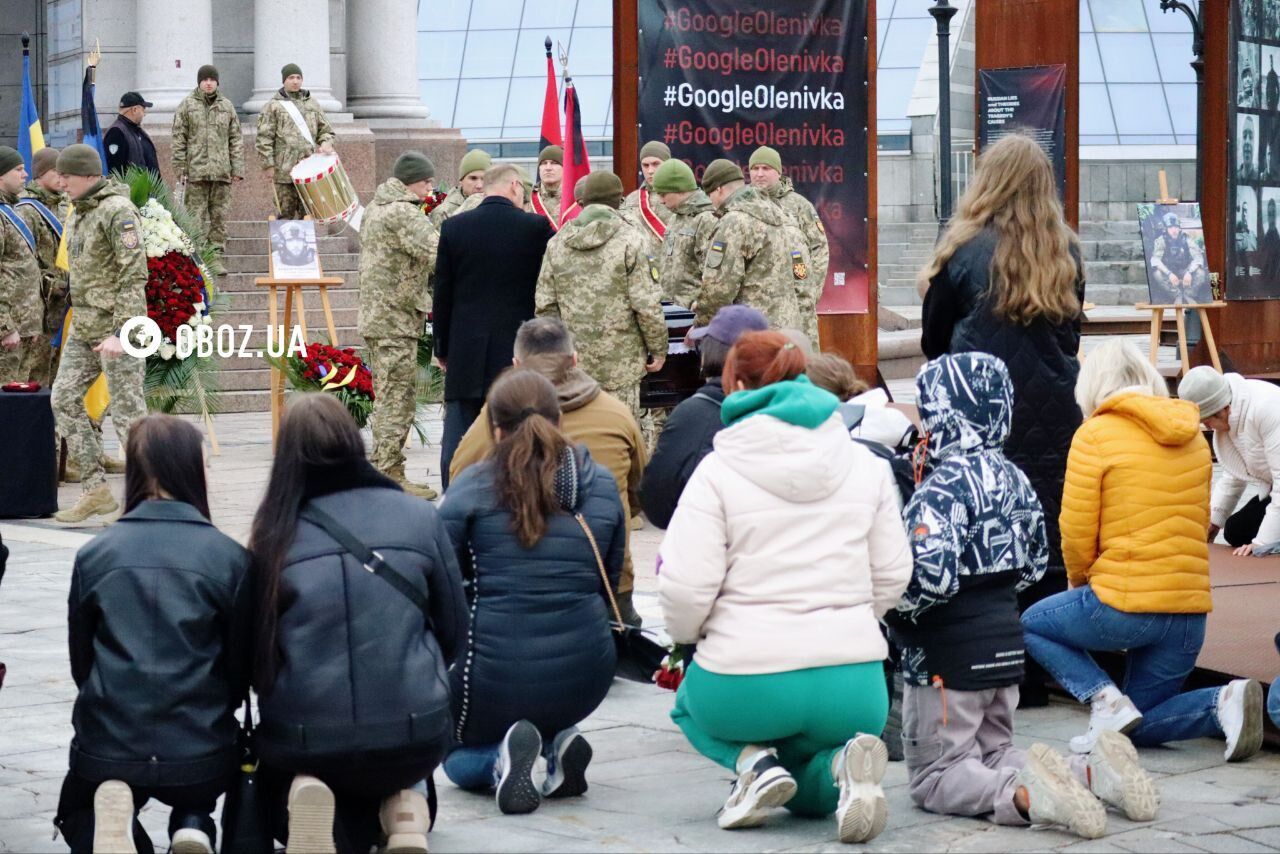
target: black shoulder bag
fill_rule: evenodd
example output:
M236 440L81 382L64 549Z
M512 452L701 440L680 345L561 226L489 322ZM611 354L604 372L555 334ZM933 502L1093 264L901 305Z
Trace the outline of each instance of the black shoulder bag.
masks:
M246 696L244 707L244 719L237 737L238 762L235 779L227 793L222 816L222 851L228 854L259 854L273 850L274 845L269 816L270 809L257 777L258 761L253 744L253 720L250 702Z

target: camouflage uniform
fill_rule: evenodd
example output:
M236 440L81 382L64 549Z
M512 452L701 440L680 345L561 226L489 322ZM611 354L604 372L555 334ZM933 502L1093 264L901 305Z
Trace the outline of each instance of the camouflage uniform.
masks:
M537 284L535 298L537 315L561 318L574 336L582 369L640 418L639 389L648 354L664 359L668 345L656 263L644 250L643 241L610 207L589 204L582 214L565 226L548 244Z
M790 177L782 177L778 183L763 193L791 216L797 226L808 253L808 275L803 279L796 279L796 296L801 319L800 329L810 338L816 350L819 346L817 304L822 295L829 266L829 248L824 226L816 209L806 198L794 190Z
M430 222L438 229L446 219L462 211L462 206L476 196L483 200L484 193L477 193L470 197L465 197L460 186L450 190L443 201L430 214Z
M696 309L696 321L699 326L707 325L721 307L731 304L747 304L761 311L775 329L799 327L799 315L795 292L795 281L809 275L803 260L807 254L800 248L787 251L786 218L780 208L749 185L731 195L718 212L719 221L708 246L703 274L702 288Z
M536 191L546 211L550 216L554 224L558 227L561 210L561 197L562 184L553 188L545 186L539 187ZM531 203L528 207L536 213Z
M62 329L68 305L68 274L55 265L60 239L41 213L31 204L19 204L16 209L37 239L37 260L41 271L42 281L43 316L42 333L37 340L32 380L48 386L56 374L59 354L51 345L52 338ZM65 224L70 201L65 193L54 193L32 182L19 195L19 199L32 199L39 202Z
M59 371L53 386L52 405L59 433L68 440L69 450L78 463L84 493L105 484L101 441L93 429L82 398L100 374L106 374L112 419L121 447L125 447L130 426L146 414L143 386L146 361L126 354L110 360L91 349L118 332L128 318L146 315L145 288L148 274L139 213L129 199L128 188L113 180L104 180L80 199L73 201L74 216L69 225L68 249L74 306L70 335L64 344Z
M372 462L382 472L402 475L405 462L403 447L416 412L417 347L430 306L429 276L434 268L439 238L438 232L421 210L421 201L399 180L392 177L379 186L365 214L361 230L359 333L366 340L375 386L375 400L372 415Z
M43 324L43 309L41 295L42 278L36 256L23 234L5 216L0 216L0 339L16 330L22 340L15 350L0 349L0 383L30 381L37 371L38 353ZM17 195L0 192L0 204L12 206L17 203Z
M701 190L696 190L673 211L659 258L661 278L664 299L684 307L689 307L696 301L701 289L705 258L711 235L719 221L715 215L712 203Z
M307 214L290 176L291 171L299 162L312 154L319 146L336 139L336 135L322 109L306 89L290 95L282 87L264 107L258 119L256 149L264 168L274 168L274 188L278 214L281 219L303 219ZM311 133L314 145L307 142L284 106L286 99L294 103Z
M244 157L241 127L233 103L218 91L207 94L198 89L182 101L173 119L172 157L175 174L188 180L183 204L204 229L210 242L220 253L226 249L226 220L230 205L232 180L244 176Z

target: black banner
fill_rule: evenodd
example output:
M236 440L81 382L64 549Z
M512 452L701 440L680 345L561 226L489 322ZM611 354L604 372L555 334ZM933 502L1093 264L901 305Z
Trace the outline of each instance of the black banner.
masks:
M750 153L764 144L780 151L785 173L816 207L826 228L830 249L830 265L820 314L866 313L868 306L868 114L867 3L857 0L638 0L640 39L639 123L641 140L660 139L693 168L700 181L704 166L721 156L738 163L746 174Z
M1066 179L1066 153L1065 144L1067 67L1062 65L984 70L980 70L980 114L978 118L979 151L1010 133L1022 132L1031 134L1050 158L1057 176L1060 196L1065 199Z

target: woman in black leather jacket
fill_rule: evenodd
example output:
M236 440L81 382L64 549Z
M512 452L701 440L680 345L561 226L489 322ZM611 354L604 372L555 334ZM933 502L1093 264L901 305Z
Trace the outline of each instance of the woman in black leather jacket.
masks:
M55 822L74 853L95 850L152 850L151 841L136 819L136 812L152 797L173 807L168 830L175 851L212 853L215 838L213 807L232 777L237 757L235 708L247 694L252 611L248 552L211 525L207 499L201 435L193 426L177 418L155 414L135 423L128 437L125 512L121 519L78 551L69 594L69 640L72 674L79 690L74 709L70 769L63 786Z
M617 664L609 625L611 608L591 539L581 525L589 527L611 587L615 590L622 564L627 530L615 482L608 470L594 463L584 448L574 447L559 429L560 411L555 389L547 379L530 369L507 372L491 389L487 407L495 447L490 458L465 470L450 486L441 511L470 589L472 621L466 648L452 674L457 746L445 761L444 771L457 786L477 792L496 788L497 805L503 813L530 813L544 797L578 796L587 790L585 771L593 751L576 727L607 695ZM539 790L530 774L540 752L547 757L548 777Z
M396 851L426 851L427 805L418 786L441 762L450 740L450 694L446 673L466 633L467 613L459 573L448 539L432 504L408 495L369 464L356 422L333 396L320 393L300 397L283 418L268 488L254 521L250 544L255 563L258 613L254 678L262 721L254 737L264 768L265 788L274 804L288 803L288 827L277 813L275 832L293 852L366 851L380 840Z

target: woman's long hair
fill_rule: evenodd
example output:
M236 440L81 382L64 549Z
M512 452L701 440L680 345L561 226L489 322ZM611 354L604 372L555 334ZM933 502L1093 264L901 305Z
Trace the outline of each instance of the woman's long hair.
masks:
M529 369L508 370L492 386L487 401L490 431L494 441L493 461L498 502L512 514L512 528L519 542L528 549L534 546L545 534L548 517L562 510L555 489L555 479L564 451L571 443L558 428L561 412L555 389L545 377ZM495 434L501 429L501 439Z
M750 331L741 335L730 350L726 360L722 377L722 385L726 394L731 394L738 390L736 386L740 382L748 389L756 389L775 383L794 379L804 373L806 368L806 357L803 351L783 333L771 331Z
M1077 265L1079 239L1066 224L1051 162L1033 138L1016 132L991 145L979 158L973 181L959 202L958 211L934 251L933 259L918 275L918 289L922 295L959 248L975 238L990 225L999 235L990 270L990 302L995 315L1006 322L1027 325L1042 316L1052 323L1062 323L1077 316L1081 308L1075 287L1080 275Z
M208 502L203 450L203 438L196 428L184 420L169 415L158 414L147 416L134 424L130 430L126 444L125 513L131 512L144 501L161 497L162 492L174 500L184 502L194 507L207 519L211 519Z
M319 468L347 463L365 458L364 444L355 421L335 397L322 393L300 395L286 411L280 425L276 450L266 491L253 521L249 545L255 564L257 617L254 681L259 692L269 691L274 682L279 664L279 652L276 645L280 582L287 554L295 538L299 511L305 499L308 474Z

